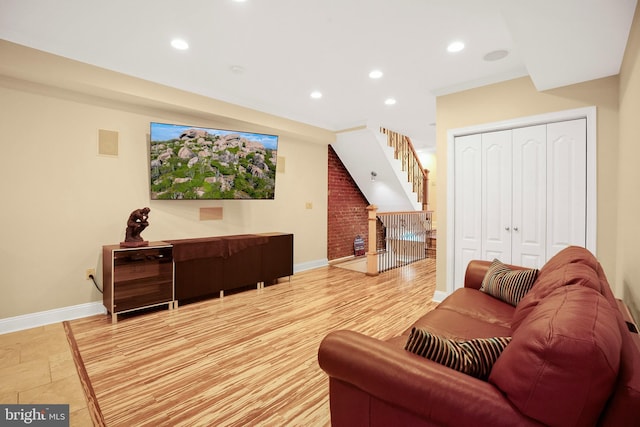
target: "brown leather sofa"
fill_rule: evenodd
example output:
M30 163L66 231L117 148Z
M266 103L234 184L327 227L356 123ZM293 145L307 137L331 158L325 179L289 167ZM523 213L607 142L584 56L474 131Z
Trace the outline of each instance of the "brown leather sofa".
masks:
M321 343L318 354L319 365L329 376L330 401L332 426L541 426L640 426L640 339L626 307L614 297L600 264L592 254L583 248L569 247L557 254L541 269L531 289L515 307L478 290L491 262L472 260L467 269L464 287L455 291L434 309L422 316L400 336L383 341L351 331L342 330L329 333ZM404 347L413 326L447 338L457 340L509 336L511 340L494 364L486 382L407 351Z

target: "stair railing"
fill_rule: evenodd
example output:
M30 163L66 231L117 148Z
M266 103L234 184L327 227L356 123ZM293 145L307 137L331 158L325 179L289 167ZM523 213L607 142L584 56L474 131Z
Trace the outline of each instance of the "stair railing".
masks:
M412 143L409 137L382 127L381 126L380 132L386 135L388 145L394 149L394 158L400 160L402 165L402 170L407 173L408 180L412 185L413 192L417 194L419 203L421 203L423 210L428 210L428 189L429 171L423 168Z
M366 208L369 212L368 225L367 275L376 275L381 272L402 266L428 257L429 240L432 229L432 211L391 212L377 212L377 206L371 205Z

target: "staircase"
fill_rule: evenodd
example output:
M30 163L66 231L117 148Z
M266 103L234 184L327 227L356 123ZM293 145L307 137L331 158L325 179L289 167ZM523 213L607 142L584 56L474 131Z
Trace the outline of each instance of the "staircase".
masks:
M377 206L380 212L420 211L427 209L427 187L428 172L423 169L408 137L385 129L375 130L367 127L355 130L339 133L333 148L370 204Z
M405 136L383 128L377 131L367 127L340 133L332 147L369 203L368 230L367 274L372 275L416 261L427 257L429 240L432 230L432 217L427 206L428 171L423 169L409 138Z

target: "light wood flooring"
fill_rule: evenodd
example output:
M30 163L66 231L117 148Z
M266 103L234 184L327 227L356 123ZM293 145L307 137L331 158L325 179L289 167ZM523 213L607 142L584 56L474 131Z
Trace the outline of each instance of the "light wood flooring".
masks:
M317 351L321 340L331 330L350 329L383 339L400 334L415 320L435 305L432 301L435 288L435 260L427 259L374 277L331 266L295 274L288 280L258 290L250 289L205 301L182 305L176 310L161 310L120 316L117 324L111 324L109 316L95 316L67 323L78 346L105 424L111 426L329 426L330 422L327 377L317 364ZM72 425L91 425L86 401L72 405ZM61 350L68 365L71 358L62 326L52 325L43 329L56 333L57 339L51 338ZM19 386L15 383L0 390L2 400L38 386ZM16 337L31 333L24 331L0 337L0 356ZM69 375L69 392L79 385L78 377ZM10 370L0 371L0 378L11 377ZM65 403L64 391L60 391L59 398Z

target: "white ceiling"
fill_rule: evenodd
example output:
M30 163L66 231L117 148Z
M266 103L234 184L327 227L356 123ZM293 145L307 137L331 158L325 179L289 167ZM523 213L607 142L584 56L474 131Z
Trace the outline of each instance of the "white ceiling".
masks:
M243 3L230 0L0 0L0 35L2 39L119 72L332 130L340 130L362 125L383 126L410 136L419 149L435 145L435 96L529 74L539 91L618 74L637 0L247 0ZM510 52L502 61L486 62L482 56L499 48ZM188 51L177 51L169 45L173 37L182 37L191 45ZM453 40L462 40L467 46L461 53L449 54L445 47ZM367 74L376 67L385 73L380 80L371 80ZM319 101L310 98L309 93L319 89L324 95ZM388 96L398 100L395 106L383 105ZM243 72L233 72L234 66L242 67Z

